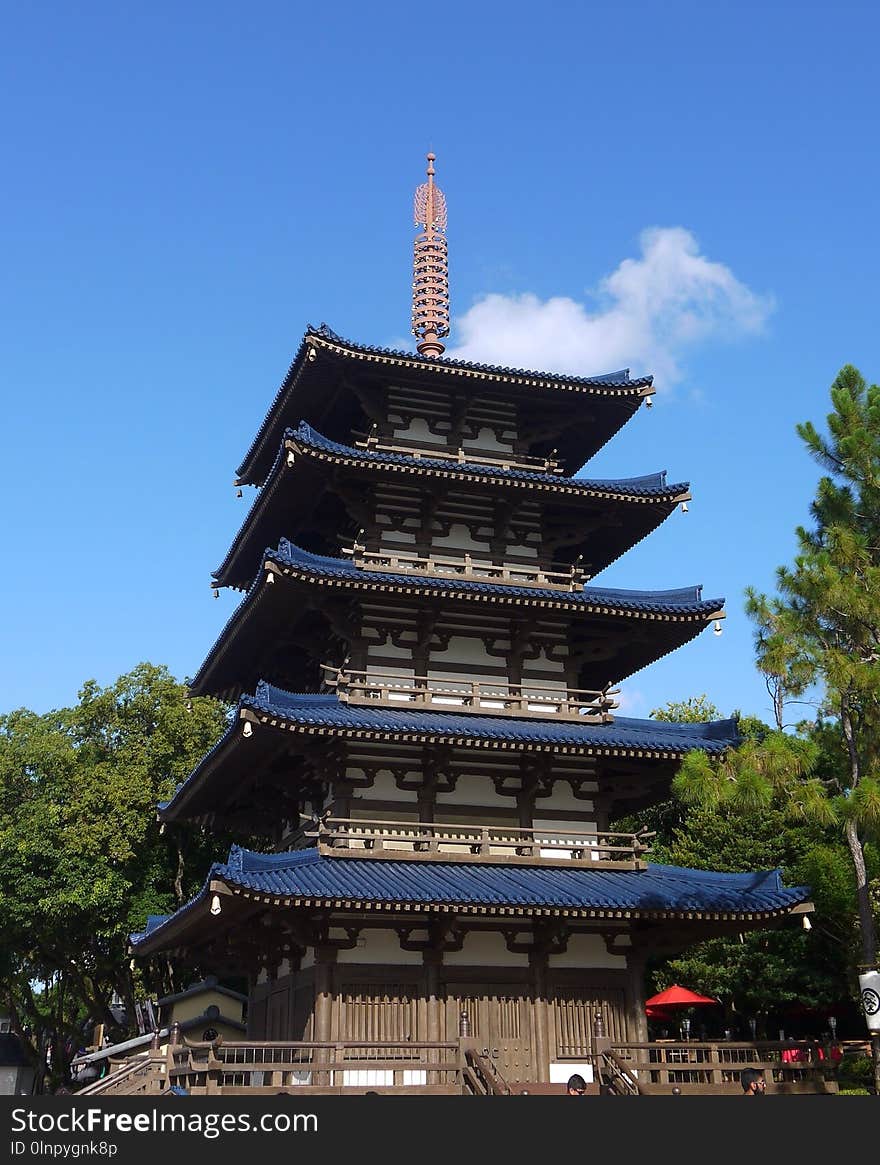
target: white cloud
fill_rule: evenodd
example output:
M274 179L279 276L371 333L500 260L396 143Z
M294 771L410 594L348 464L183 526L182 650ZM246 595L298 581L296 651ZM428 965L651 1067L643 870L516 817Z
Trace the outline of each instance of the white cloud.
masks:
M623 687L615 698L619 704L615 714L622 716L647 716L647 704L645 695L640 689Z
M624 259L613 273L603 279L587 305L565 296L543 300L531 293L486 295L455 321L457 345L446 352L447 357L586 375L630 367L635 375L653 372L659 388L682 379L681 360L688 350L709 339L729 340L744 334L760 332L774 307L772 297L757 294L736 278L730 268L701 254L694 234L681 227L647 229L640 235L641 257Z

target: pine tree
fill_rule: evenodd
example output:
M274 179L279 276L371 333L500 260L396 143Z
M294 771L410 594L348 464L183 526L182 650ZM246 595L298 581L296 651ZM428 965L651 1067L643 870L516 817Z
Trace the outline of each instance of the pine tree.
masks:
M781 801L793 816L841 825L853 867L863 966L877 966L877 923L873 914L866 848L880 837L880 511L880 386L868 386L858 370L847 364L831 386L832 411L827 418L827 434L820 433L810 421L796 427L810 454L824 468L811 509L812 526L796 529L798 548L793 564L777 570L777 595L771 598L748 591L746 608L754 621L757 664L767 680L780 731L785 700L818 688L838 752L837 763L816 771L816 750L807 740L778 731L747 745L714 767L704 757L689 756L676 783L677 791L690 802L727 802L755 812ZM880 1096L880 1039L874 1039L875 1087Z

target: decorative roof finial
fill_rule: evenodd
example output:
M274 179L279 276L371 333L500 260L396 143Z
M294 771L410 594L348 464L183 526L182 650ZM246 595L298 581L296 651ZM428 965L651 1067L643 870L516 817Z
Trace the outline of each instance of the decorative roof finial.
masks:
M423 228L414 240L414 263L412 329L413 335L421 338L416 349L423 355L432 357L441 356L445 347L441 340L449 334L449 299L447 241L445 234L447 223L446 201L442 191L434 185L434 153L428 153L427 181L416 189L414 203L414 221L416 226Z

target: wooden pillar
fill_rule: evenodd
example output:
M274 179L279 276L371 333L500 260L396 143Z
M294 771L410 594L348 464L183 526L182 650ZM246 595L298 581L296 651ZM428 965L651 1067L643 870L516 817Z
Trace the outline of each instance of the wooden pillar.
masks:
M434 949L428 949L423 952L425 994L427 1014L426 1032L425 1037L429 1043L439 1042L445 1038L442 1022L440 990L440 970L442 963L442 951ZM437 1078L437 1072L428 1071L427 1084L441 1083ZM436 1062L439 1057L436 1049L430 1049L428 1056L429 1062Z
M315 951L314 978L314 1039L316 1043L329 1043L332 1038L333 998L333 968L338 952L333 948L325 946L316 946ZM325 1087L334 1083L331 1073L318 1071L312 1073L312 1083ZM315 1060L326 1061L333 1058L333 1048L316 1049Z
M524 789L518 793L516 798L517 804L519 827L525 830L531 830L534 826L534 815L536 790L533 783L529 788ZM522 844L526 846L534 843L534 835L526 834ZM531 856L535 857L538 851L536 846L534 851L527 850L523 852L531 852Z
M332 1037L333 991L333 968L338 953L333 947L317 946L315 950L314 979L315 1005L315 1033L314 1038L316 1042L329 1042Z
M419 821L426 824L433 823L435 818L436 792L435 784L433 782L418 791L417 798Z
M425 992L427 1003L427 1026L426 1037L429 1042L438 1042L443 1038L441 1034L442 1026L440 991L440 968L442 964L442 952L437 950L424 950L423 955L425 974Z
M628 950L627 965L628 972L625 993L625 1003L627 1014L627 1033L629 1041L638 1042L648 1042L647 1020L644 1003L645 999L645 989L644 982L646 957L645 953L637 949Z
M535 1045L534 1050L537 1081L542 1082L549 1081L549 1034L547 988L548 955L544 952L535 952L529 956L532 982L532 1002L534 1018Z

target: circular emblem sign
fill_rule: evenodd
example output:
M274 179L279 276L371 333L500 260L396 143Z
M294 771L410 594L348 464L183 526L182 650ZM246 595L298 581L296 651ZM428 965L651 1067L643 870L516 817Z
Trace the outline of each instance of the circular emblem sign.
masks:
M880 994L872 988L866 988L861 994L862 1005L866 1016L872 1016L880 1012Z

